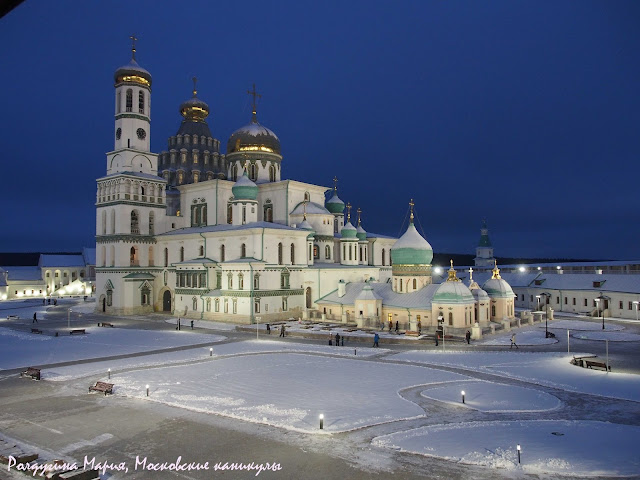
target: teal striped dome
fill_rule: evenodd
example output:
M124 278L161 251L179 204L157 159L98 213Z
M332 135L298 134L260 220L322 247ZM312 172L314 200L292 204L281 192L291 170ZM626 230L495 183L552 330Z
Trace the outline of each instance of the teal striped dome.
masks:
M357 238L357 231L355 227L349 222L341 229L341 234L342 238L349 239L353 239Z
M327 210L333 214L339 214L344 212L345 206L344 202L340 199L335 191L333 195L330 199L325 202L325 206Z
M392 255L392 265L430 265L433 258L433 251L431 246L417 231L413 223L410 223L406 232L395 243L391 249Z

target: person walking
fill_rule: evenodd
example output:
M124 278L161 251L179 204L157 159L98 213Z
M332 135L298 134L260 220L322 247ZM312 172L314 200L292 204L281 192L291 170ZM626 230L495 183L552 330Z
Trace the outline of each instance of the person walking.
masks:
M396 321L395 330L396 334L399 334L399 321Z
M336 333L335 338L335 340L336 346L340 346L340 337L339 333Z
M436 330L435 337L435 346L437 347L439 344L439 334Z
M516 349L519 349L518 345L516 343L516 335L514 332L511 337L511 342L510 349L514 347L515 345Z
M374 340L373 347L379 347L379 336L377 332L374 335Z
M271 334L271 330L270 325L268 322L266 325L266 330L269 335Z
M421 320L418 320L417 325L418 335L421 335Z
M465 335L465 339L466 337L467 344L471 344L470 343L471 334L469 330L468 329Z
M280 331L280 335L278 336L282 337L285 337L285 327L284 323L281 327Z
M393 331L392 330L392 322L390 319L388 323L389 325L389 332Z
M190 322L190 326L193 331L194 326L194 322L192 319Z
M33 315L33 322L31 323L38 323L37 316L37 315L35 312Z
M328 342L329 346L332 346L333 341L333 337L331 332L329 332L329 338Z

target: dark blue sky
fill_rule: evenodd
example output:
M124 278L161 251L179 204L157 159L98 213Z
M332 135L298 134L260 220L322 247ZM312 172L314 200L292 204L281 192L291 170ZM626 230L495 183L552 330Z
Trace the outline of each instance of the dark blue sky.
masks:
M281 138L283 156L283 177L331 186L334 174L339 177L340 198L362 208L365 230L398 235L411 197L415 198L421 225L436 252L473 253L483 217L487 218L497 256L639 259L640 230L637 182L640 172L640 1L362 1L190 2L123 1L105 2L29 0L0 20L2 116L3 207L1 217L0 251L75 250L95 244L95 179L106 172L105 153L113 148L113 71L130 60L130 34L138 35L137 59L153 76L151 144L154 152L166 149L166 138L176 132L180 123L179 104L191 96L191 76L199 76L198 95L210 105L209 126L224 147L231 132L250 121L250 103L246 91L254 81L263 95L257 118Z

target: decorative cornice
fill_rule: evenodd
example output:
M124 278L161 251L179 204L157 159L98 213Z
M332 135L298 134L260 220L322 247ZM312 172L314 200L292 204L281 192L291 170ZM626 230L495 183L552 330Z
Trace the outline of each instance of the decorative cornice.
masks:
M167 208L166 204L159 204L153 203L132 201L120 200L104 202L96 202L95 205L97 208L118 205L130 205L146 207L162 209L166 209Z
M221 296L234 297L262 297L285 296L301 296L305 293L303 289L281 289L277 290L252 290L254 291L246 290L221 290Z
M116 121L117 120L123 118L133 118L142 120L150 123L150 118L144 115L137 114L133 113L120 113L115 116Z
M154 236L145 235L123 234L117 234L115 235L102 235L96 236L96 243L116 243L120 242L131 243L141 243L156 244L157 242Z
M175 294L188 295L203 295L209 292L211 290L207 288L196 289L192 288L176 288L175 290Z
M122 273L126 274L131 273L143 273L162 272L165 267L102 267L95 267L96 273L112 274L110 273Z

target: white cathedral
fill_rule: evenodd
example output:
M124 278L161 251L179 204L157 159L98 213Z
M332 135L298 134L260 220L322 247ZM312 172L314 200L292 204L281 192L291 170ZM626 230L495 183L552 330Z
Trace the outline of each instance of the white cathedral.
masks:
M290 318L311 318L375 328L398 323L400 330L435 330L439 323L458 330L514 317L514 296L510 286L500 277L498 269L482 288L472 280L468 287L458 280L452 266L448 279L440 284L432 284L432 248L413 226L413 202L409 228L400 239L365 232L359 214L355 227L351 222L350 206L339 199L335 177L333 191L323 186L282 179L282 158L279 138L257 120L254 86L251 123L235 131L228 140L226 154L220 153L220 142L212 137L206 120L210 107L196 96L195 78L193 96L179 107L183 119L177 134L169 138L167 150L159 154L150 153L151 74L136 62L134 44L131 62L115 71L115 139L113 151L107 154L106 175L97 180L96 221L96 276L97 312L122 315L164 312L188 318L244 323L266 322Z

